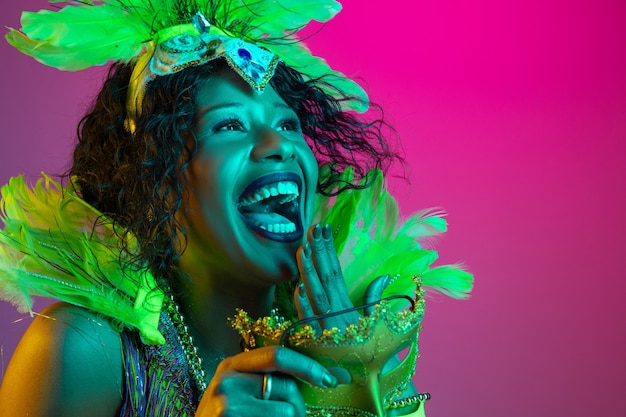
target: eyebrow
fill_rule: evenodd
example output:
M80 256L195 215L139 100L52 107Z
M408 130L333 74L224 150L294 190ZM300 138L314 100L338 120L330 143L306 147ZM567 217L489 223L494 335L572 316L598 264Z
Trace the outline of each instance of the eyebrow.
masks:
M292 108L285 103L277 102L276 101L273 105L274 108L280 108L282 109L293 110Z
M201 107L198 112L198 115L201 116L206 114L212 111L218 110L226 108L243 108L245 104L238 102L225 102L214 105ZM278 109L284 109L293 111L293 109L285 103L279 102L274 102L272 105L273 108Z
M207 106L203 106L198 109L198 115L201 116L213 111L225 108L242 108L244 104L237 102L223 102L225 103L220 103L215 105Z

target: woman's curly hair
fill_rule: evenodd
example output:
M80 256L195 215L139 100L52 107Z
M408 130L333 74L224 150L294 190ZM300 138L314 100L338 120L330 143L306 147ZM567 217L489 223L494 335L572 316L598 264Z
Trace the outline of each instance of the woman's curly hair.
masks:
M112 66L102 89L89 112L81 121L78 128L78 143L74 151L73 165L69 172L81 193L82 198L137 238L138 249L122 248L131 261L148 268L160 281L173 282L177 263L184 245L184 231L174 216L185 200L185 171L196 151L195 124L196 105L195 96L198 89L218 67L226 65L221 59L199 66L191 67L171 75L157 77L147 85L140 115L136 121L136 131L132 135L125 127L126 97L132 66L118 63ZM342 101L349 101L350 96L338 101L321 88L333 88L322 79L305 80L299 72L279 63L270 82L275 90L296 113L300 119L304 136L309 142L320 165L325 164L331 171L318 186L318 191L330 196L349 188L360 188L368 186L367 172L375 168L386 169L398 156L385 141L383 131L389 126L380 118L365 123L356 113L341 110ZM353 167L356 178L353 184L340 183L337 175L347 167Z

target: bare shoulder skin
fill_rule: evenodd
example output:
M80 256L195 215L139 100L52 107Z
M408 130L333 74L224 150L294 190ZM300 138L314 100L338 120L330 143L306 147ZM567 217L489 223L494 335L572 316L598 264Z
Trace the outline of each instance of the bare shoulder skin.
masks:
M110 417L118 415L121 404L122 377L123 373L120 335L107 320L82 308L59 302L47 308L34 320L17 347L9 364L0 389L0 417L28 416L33 417L79 416Z

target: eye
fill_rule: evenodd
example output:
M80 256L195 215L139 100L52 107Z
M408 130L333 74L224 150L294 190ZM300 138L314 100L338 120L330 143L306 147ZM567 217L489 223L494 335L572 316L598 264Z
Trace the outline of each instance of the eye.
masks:
M218 122L213 128L213 132L234 131L241 131L245 130L242 122L237 119L231 118Z
M301 129L300 122L297 118L293 117L295 118L289 118L281 120L278 125L276 129L278 131L295 131L299 132Z

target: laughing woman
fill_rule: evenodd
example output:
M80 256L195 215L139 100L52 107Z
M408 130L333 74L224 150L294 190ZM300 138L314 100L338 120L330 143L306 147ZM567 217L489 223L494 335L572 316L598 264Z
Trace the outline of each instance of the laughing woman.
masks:
M450 266L431 267L437 252L422 249L417 239L445 230L445 223L437 214L424 211L397 225L397 206L384 189L381 171L398 158L382 136L383 121L365 123L357 113L368 109L367 96L356 84L308 53L294 33L313 19L327 22L341 7L334 1L277 1L141 0L107 0L71 4L55 12L24 13L21 31L11 30L6 38L13 46L50 66L71 71L115 61L91 111L82 119L72 167L63 186L46 176L31 190L18 176L2 189L4 230L0 234L0 296L32 312L32 296L47 296L61 301L38 314L14 354L0 389L0 416L351 416L422 415L428 394L416 392L411 383L417 354L417 338L424 307L424 288L431 287L460 298L471 289L471 275ZM409 352L401 361L397 353L407 347Z

